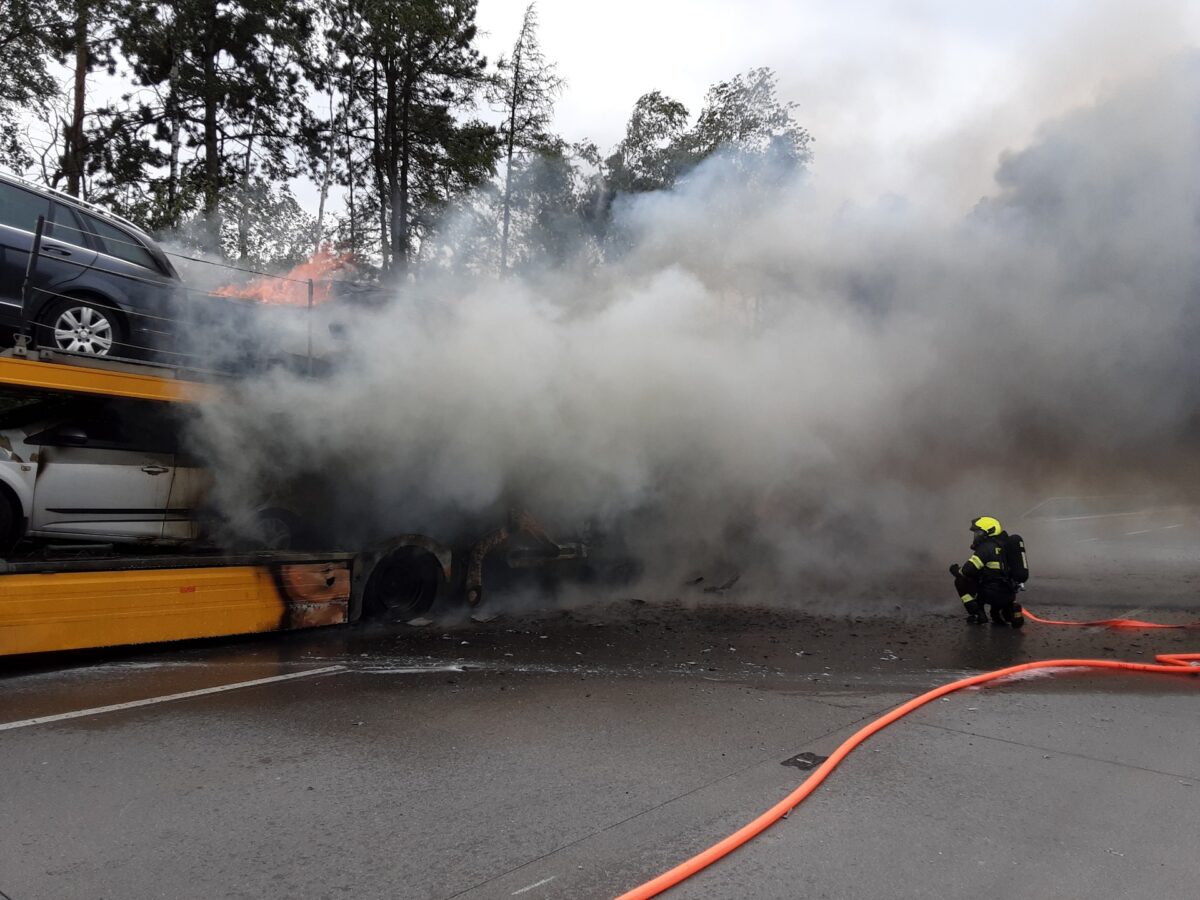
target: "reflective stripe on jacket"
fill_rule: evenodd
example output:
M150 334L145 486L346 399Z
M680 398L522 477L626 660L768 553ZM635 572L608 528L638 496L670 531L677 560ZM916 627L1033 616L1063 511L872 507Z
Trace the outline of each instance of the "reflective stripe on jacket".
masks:
M977 577L984 580L1007 579L1005 550L1003 543L999 538L989 538L984 539L973 547L974 553L961 567L963 573L968 577Z

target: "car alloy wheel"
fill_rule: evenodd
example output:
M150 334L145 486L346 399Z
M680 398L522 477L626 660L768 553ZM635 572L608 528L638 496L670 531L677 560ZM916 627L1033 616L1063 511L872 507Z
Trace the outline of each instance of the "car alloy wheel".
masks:
M110 318L102 311L88 305L69 306L61 311L55 320L53 327L54 340L59 349L67 351L101 356L110 354L114 343L114 329Z

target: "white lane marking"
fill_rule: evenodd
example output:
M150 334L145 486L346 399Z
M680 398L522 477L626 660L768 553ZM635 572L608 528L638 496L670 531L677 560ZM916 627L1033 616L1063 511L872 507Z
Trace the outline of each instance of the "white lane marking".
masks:
M1133 536L1152 533L1184 527L1183 523L1127 532L1121 536ZM1095 537L1074 541L1078 544L1103 540L1102 538ZM1107 540L1115 540L1115 538L1110 538Z
M294 673L217 686L203 689L166 695L123 703L10 722L0 724L1 731L95 715L213 694L300 678L346 671L346 666L337 665Z
M1183 527L1182 523L1168 526L1163 526L1125 533L1127 535L1132 535L1149 533L1178 528Z
M1130 512L1068 516L1050 517L1037 517L1042 521L1058 523L1059 522L1071 522L1136 516L1145 514L1150 511L1132 511Z
M516 896L527 892L533 889L549 883L550 882L556 879L557 876L551 876L528 886L512 892L511 896Z

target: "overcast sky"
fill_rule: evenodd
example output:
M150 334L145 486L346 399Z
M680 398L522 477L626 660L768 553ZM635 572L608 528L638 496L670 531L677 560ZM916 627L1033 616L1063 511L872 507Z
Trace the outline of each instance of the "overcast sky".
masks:
M862 201L881 193L922 191L932 180L966 204L987 188L999 152L1028 141L1038 123L1094 96L1097 92L1182 47L1200 45L1200 3L1183 0L784 0L611 0L587 4L574 0L538 0L542 48L569 83L557 106L556 130L571 141L589 137L606 150L619 139L634 101L654 88L684 102L695 114L709 85L755 66L768 65L778 72L782 98L798 102L797 118L816 137L814 177L836 179ZM480 0L477 16L490 62L512 46L527 0Z

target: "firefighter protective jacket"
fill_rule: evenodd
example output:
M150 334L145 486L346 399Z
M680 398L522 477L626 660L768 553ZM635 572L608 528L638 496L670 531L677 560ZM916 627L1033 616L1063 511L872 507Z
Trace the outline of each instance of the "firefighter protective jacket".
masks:
M1003 532L995 537L985 537L973 546L973 554L961 567L962 574L968 578L978 578L981 582L996 581L1007 581L1008 577L1005 554L1006 536Z

